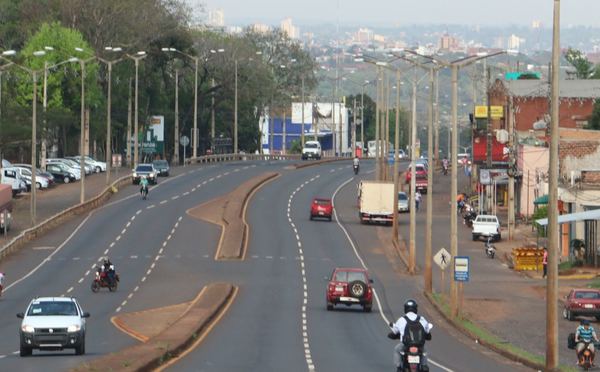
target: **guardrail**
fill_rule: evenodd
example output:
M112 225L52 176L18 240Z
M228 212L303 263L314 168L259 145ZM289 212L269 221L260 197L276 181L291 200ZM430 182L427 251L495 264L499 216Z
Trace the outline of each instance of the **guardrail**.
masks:
M0 259L15 251L28 242L34 239L41 234L60 224L65 220L75 215L84 213L94 209L105 202L115 192L114 189L117 189L123 185L131 182L131 175L126 175L116 180L109 186L104 189L101 193L84 203L78 204L59 212L34 226L24 230L0 248Z
M285 160L301 160L301 155L299 154L278 155L276 154L271 155L265 154L244 154L240 153L236 154L230 153L232 154L222 154L206 155L194 158L185 159L185 164L211 163L216 162L241 161L256 161Z

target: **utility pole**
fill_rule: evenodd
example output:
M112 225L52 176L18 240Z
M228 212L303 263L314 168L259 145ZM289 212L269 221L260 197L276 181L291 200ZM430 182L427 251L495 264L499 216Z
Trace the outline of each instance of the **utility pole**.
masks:
M137 57L135 60L135 91L134 114L134 166L138 166L137 165L139 161L138 146L138 132L139 128L138 119L138 102L139 98L138 91L138 87L139 65L139 60Z
M304 136L305 130L305 79L303 75L301 82L301 86L302 104L302 114L301 135L301 146L304 147L305 139L305 134ZM314 128L312 128L313 130L314 132Z
M433 125L434 117L433 113L434 109L435 81L435 73L437 69L432 68L429 70L430 76L430 86L429 93L430 93L428 129L428 153L429 161L427 185L427 200L426 223L425 246L425 269L424 277L425 291L432 294L432 220L433 200L432 196L433 188L433 179L434 175L433 168Z
M384 129L385 133L384 138L384 148L382 164L383 164L385 170L384 175L385 173L385 180L390 181L389 168L387 160L389 156L389 143L390 138L389 127L389 109L390 87L390 82L388 77L386 75L385 84L386 91L385 96L385 101L384 105L385 109L385 118Z
M215 81L213 77L211 80L211 147L212 153L214 153L215 131L215 100L214 95Z
M30 202L31 225L35 227L36 221L36 191L37 181L36 177L37 173L37 134L37 81L38 79L36 70L32 74L33 83L32 112L32 133L31 156L31 163L32 167L31 171L32 175L31 184L31 204ZM82 181L83 179L83 169L82 167Z
M458 173L457 155L458 139L458 114L457 110L458 102L458 74L459 66L455 63L451 65L452 76L451 78L452 84L452 122L451 145L451 194L450 231L450 242L451 254L453 262L458 253L457 230L457 205L455 198L458 193L458 187L457 183ZM450 293L451 291L451 316L455 319L458 315L459 310L458 297L458 287L455 281L451 280Z
M193 132L193 136L191 141L193 146L192 155L194 159L197 158L198 138L199 138L198 133L197 121L198 115L197 116L198 102L198 61L199 63L198 56L194 58L195 65L195 69L194 92L194 115Z
M175 68L175 97L174 120L174 147L173 160L174 164L179 165L179 119L178 96L178 90L179 70ZM183 159L184 163L185 165L185 159Z
M236 58L235 63L235 85L234 114L234 154L238 154L238 61ZM284 135L285 133L285 122L284 124ZM285 143L283 148L285 152Z
M400 71L398 68L396 71L396 102L394 144L394 162L393 171L394 193L394 198L393 229L393 237L392 237L395 242L398 242L398 213L397 209L398 201L398 190L399 174L398 176L399 166L398 156L399 148L399 122L400 100Z
M364 140L364 128L365 124L364 115L364 85L363 83L361 94L361 112L360 116L361 118L361 140L362 152L362 156L364 156L364 150L366 146Z
M487 67L486 75L486 79L487 83L486 86L487 108L487 125L486 148L486 165L488 169L492 168L493 161L492 154L492 145L493 141L492 134L492 128L491 105L491 97L490 92L491 86L490 82L491 78L491 67ZM493 208L492 204L493 196L492 197L491 183L486 189L487 200L486 201L486 210L490 213Z
M517 139L514 130L514 122L507 112L509 139L508 145L510 150L509 154L508 191L508 239L512 241L514 237L515 221L515 180L517 167L516 166L515 154Z
M416 152L417 126L416 122L417 76L416 67L414 67L414 71L415 71L412 84L412 109L411 132L411 166L410 173L411 177L410 182L410 210L409 255L409 273L414 274L416 270L416 203L415 199L416 189Z
M558 257L559 241L558 208L558 173L559 161L558 157L559 135L559 80L560 58L560 0L554 0L553 33L552 65L551 72L551 112L549 168L548 229L548 256L547 291L546 295L547 301L546 307L547 311L546 318L546 370L555 370L558 366L559 355L558 350L558 324L557 320L558 314L557 308L558 292Z
M286 119L287 121L286 115L287 113L285 108L285 106L283 110L282 121L282 154L286 155L286 143L287 139L286 126Z
M357 114L356 109L357 111L356 101L356 97L353 97L353 115L352 134L351 145L352 157L356 156L356 151L355 147L356 143L356 128Z
M381 105L380 107L381 86L382 82L381 77L381 67L378 67L377 80L377 84L376 89L377 87L376 100L376 122L375 145L375 150L376 172L376 180L381 180L381 172L379 159L380 155L380 149L379 151L380 143L379 139L380 135L380 113ZM372 156L372 154L369 155Z
M440 162L439 156L440 158L439 147L439 115L440 111L439 104L439 69L435 69L435 98L434 109L435 107L434 114L434 128L435 126L434 135L434 147L436 163L438 166Z
M80 147L80 168L81 172L80 187L80 203L83 204L85 200L85 164L84 160L85 148L85 107L85 60L80 59L81 75L81 110ZM32 168L34 165L32 163Z
M345 97L340 97L340 104L338 113L339 115L339 130L340 134L339 147L339 157L343 156L343 147L344 143L343 138L343 126L342 109L342 105L343 105L345 109Z
M127 118L126 151L126 161L128 166L130 167L132 166L131 159L131 141L132 119L132 80L130 77L128 85L128 113Z
M47 88L48 66L48 62L44 60L43 95L43 112L42 135L40 153L40 167L45 170L46 166L46 154L47 150L46 146L47 146L46 140L47 132L46 134L47 126Z
M108 73L107 101L107 119L106 158L106 184L109 185L110 181L110 169L112 157L111 154L111 93L112 71L112 63L114 62L110 61L107 63Z

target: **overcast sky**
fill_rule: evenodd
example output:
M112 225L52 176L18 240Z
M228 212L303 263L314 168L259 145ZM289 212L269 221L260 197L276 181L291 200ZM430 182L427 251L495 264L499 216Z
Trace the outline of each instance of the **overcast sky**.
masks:
M340 24L364 25L369 27L420 24L431 24L508 25L513 24L530 25L533 20L541 20L544 27L552 24L553 0L187 0L190 2L203 3L206 9L224 9L226 25L254 23L275 23L286 17L292 17L295 24L318 23L327 23L336 24L338 20L338 8ZM587 25L600 27L600 0L561 0L561 22L563 27L570 25Z

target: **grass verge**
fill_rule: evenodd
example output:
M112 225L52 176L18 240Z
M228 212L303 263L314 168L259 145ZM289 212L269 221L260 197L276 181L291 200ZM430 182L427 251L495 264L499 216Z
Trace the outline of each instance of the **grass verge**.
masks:
M451 318L450 306L444 297L440 293L435 293L431 296L427 296L434 304L437 309L458 328L470 337L475 338L478 342L508 358L518 361L530 367L543 369L545 362L545 358L541 356L536 355L509 343L493 334L487 330L462 317L456 318ZM578 369L565 365L560 365L558 370L568 372L578 371Z

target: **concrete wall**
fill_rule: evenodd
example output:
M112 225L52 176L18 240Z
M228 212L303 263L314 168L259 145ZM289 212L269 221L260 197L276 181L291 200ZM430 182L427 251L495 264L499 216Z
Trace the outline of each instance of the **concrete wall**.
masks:
M515 117L516 131L525 132L532 129L532 124L537 121L544 118L549 112L548 99L545 97L514 97L513 104L513 108ZM571 128L581 128L591 115L593 110L593 99L571 99L563 98L560 103L559 116L560 127Z
M529 146L519 145L518 167L522 172L523 177L521 184L521 197L520 204L521 208L520 213L526 216L531 216L534 211L534 205L533 203L537 196L541 196L547 194L547 189L542 184L543 178L541 175L547 173L549 165L549 149L544 147Z

